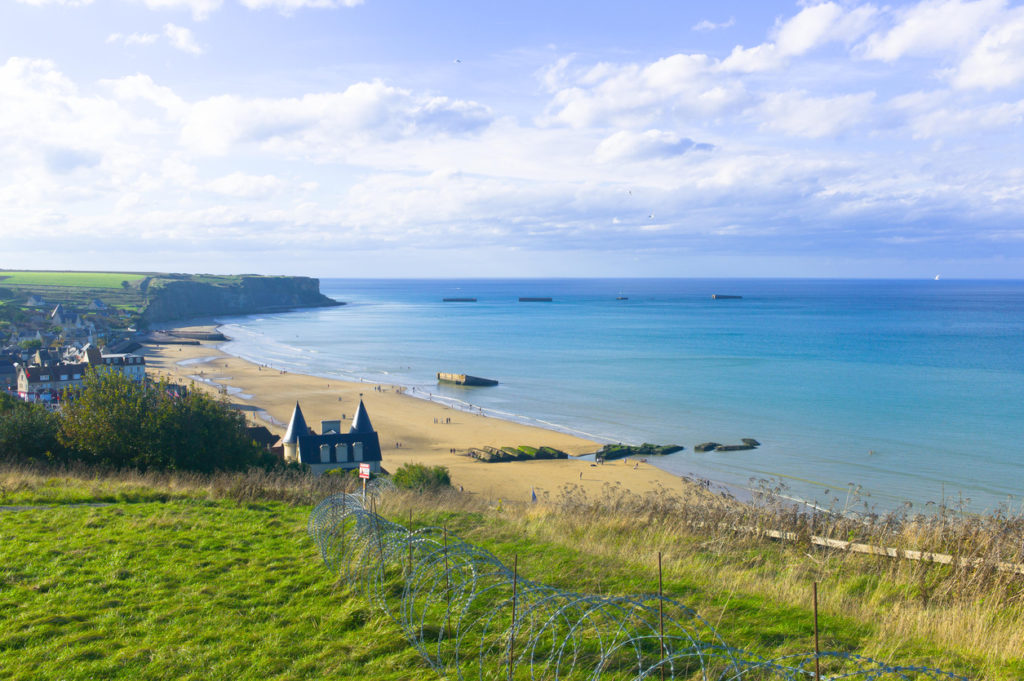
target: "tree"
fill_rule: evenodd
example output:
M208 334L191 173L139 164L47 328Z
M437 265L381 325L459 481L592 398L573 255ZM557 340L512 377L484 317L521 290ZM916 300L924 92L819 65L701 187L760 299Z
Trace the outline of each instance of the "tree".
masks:
M28 339L20 342L19 345L20 348L26 351L33 351L41 349L43 344L39 339Z
M0 391L0 462L16 462L36 460L59 460L64 458L65 449L58 438L59 426L59 417L38 404L30 404Z
M229 404L200 392L192 392L184 398L173 396L165 382L153 384L135 382L118 373L99 367L87 371L82 387L64 406L61 421L60 439L67 446L81 453L82 458L90 462L122 468L194 470L203 472L243 469L252 466L270 466L274 460L271 455L254 444L246 434L244 416L231 408Z

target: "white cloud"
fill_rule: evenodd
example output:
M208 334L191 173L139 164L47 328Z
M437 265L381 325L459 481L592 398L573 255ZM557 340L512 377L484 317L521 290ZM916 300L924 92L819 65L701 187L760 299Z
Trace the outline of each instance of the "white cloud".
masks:
M889 102L889 107L906 115L914 138L936 140L957 139L966 129L975 134L983 134L1004 129L1024 125L1024 100L972 106L947 91L912 93L895 98Z
M925 0L916 5L895 12L898 23L885 33L876 33L869 36L864 43L862 50L865 57L890 62L905 56L917 56L934 54L953 49L964 49L989 27L1000 14L1005 6L1005 0L976 0L970 3L959 0Z
M681 137L675 133L653 129L638 133L627 131L619 131L602 140L593 154L597 163L606 163L614 161L640 161L681 156L687 152L695 149L707 151L711 149L711 145L696 143L690 139Z
M187 108L186 103L169 87L157 85L148 75L138 74L114 80L101 80L100 84L110 89L116 98L124 102L139 100L149 102L165 110L169 116L178 118L182 116Z
M280 189L284 183L274 175L264 175L260 176L247 174L240 172L236 172L215 179L205 184L206 188L215 193L233 197L250 199L259 198L266 198Z
M562 123L578 129L609 124L630 127L643 127L667 112L677 116L712 116L744 96L743 87L734 81L723 80L713 72L713 63L705 54L676 54L643 66L635 64L619 65L602 63L576 74L574 79L563 77L564 87L556 92L549 104L547 116L540 119L541 124Z
M715 23L708 20L703 20L694 25L691 30L702 32L717 30L731 27L735 25L735 17L730 17L727 21L719 23Z
M774 43L764 43L750 48L744 48L740 46L736 46L728 57L721 62L721 69L725 71L735 71L745 73L752 73L778 69L785 61L785 57Z
M986 32L970 51L952 75L952 84L958 88L981 88L989 90L1013 85L1024 79L1024 8L1018 8Z
M832 97L811 97L802 92L786 92L768 95L757 110L758 117L762 119L761 128L780 131L790 135L813 138L831 136L862 123L870 113L875 94L870 92Z
M189 10L196 21L203 21L211 14L222 6L224 0L142 0L149 9L156 10Z
M773 33L774 40L749 48L736 46L728 57L722 61L721 68L726 71L757 72L778 69L791 57L803 55L827 43L836 41L850 43L865 34L878 11L871 5L864 5L847 11L834 2L826 2L806 7L788 21L777 23Z
M795 16L781 25L776 32L775 42L782 55L801 55L818 46L831 37L832 29L843 15L843 9L831 1L820 4L806 7Z
M162 10L187 10L191 12L192 18L196 21L204 21L212 14L223 6L224 0L142 0L150 9L159 11Z
M119 33L113 33L108 36L106 40L107 44L116 43L120 43L126 46L133 45L149 45L155 43L159 36L158 34L146 34L134 33L126 35Z
M168 23L164 27L164 32L170 43L173 47L187 53L197 55L202 54L203 50L196 42L191 30L187 28Z
M275 99L248 99L230 95L219 96L198 102L191 107L181 132L182 140L192 149L201 153L217 155L226 153L233 145L254 145L283 153L322 158L344 158L348 149L364 145L373 140L388 140L417 135L458 135L479 130L491 121L490 111L476 103L439 97L418 96L409 91L374 81L353 84L342 92L309 94L299 98Z

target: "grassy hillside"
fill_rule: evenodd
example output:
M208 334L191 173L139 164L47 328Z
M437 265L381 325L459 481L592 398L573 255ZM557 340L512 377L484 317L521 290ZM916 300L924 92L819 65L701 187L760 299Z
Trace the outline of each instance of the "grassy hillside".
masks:
M122 282L126 281L130 284L140 281L145 278L145 274L99 272L57 271L22 271L0 270L0 286L32 287L37 286L81 287L104 289L122 289Z
M340 480L268 477L261 474L215 477L59 475L0 468L0 505L41 504L47 508L0 512L0 669L12 679L377 679L440 678L424 664L396 626L325 569L304 529L312 502L329 493ZM1024 677L1024 619L1019 582L943 591L943 567L827 552L810 553L806 545L782 545L751 536L689 530L684 517L655 501L615 493L593 500L569 489L558 499L532 506L493 504L468 495L423 496L394 493L385 497L380 512L396 522L447 527L452 534L487 549L510 564L515 554L523 576L572 590L605 594L649 593L657 589L656 552L665 553L665 590L715 625L727 643L769 656L813 650L810 582L820 581L823 649L854 651L891 662L939 667L981 680L1007 681ZM110 503L102 507L70 506L89 501Z
M93 300L98 298L111 307L130 312L139 312L144 306L147 298L141 285L147 281L147 275L138 273L28 271L0 270L0 287L11 293L9 298L21 306L29 295L35 295L45 299L47 312L58 303L82 310ZM127 281L127 287L121 283Z

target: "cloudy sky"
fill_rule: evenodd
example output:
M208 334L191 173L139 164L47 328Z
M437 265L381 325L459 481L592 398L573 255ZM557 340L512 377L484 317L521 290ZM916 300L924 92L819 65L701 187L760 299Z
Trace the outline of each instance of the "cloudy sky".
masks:
M286 273L331 276L703 276L1024 277L1024 2L1005 0L932 0L904 3L735 1L691 2L340 0L0 0L0 267Z

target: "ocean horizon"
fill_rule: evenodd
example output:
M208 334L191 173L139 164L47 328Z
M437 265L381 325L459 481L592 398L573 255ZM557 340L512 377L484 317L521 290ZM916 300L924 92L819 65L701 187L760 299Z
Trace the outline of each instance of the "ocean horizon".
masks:
M606 442L681 444L686 451L650 462L666 470L736 489L781 486L787 495L826 507L886 511L906 505L926 511L932 501L981 513L1003 505L1020 510L1024 466L1024 281L753 279L321 279L321 291L347 305L222 319L226 352L261 364L313 375L404 386L413 395ZM497 379L499 386L474 388L437 384L439 370ZM753 451L695 454L693 445L708 441L737 445L742 438L756 438L762 445ZM443 302L444 298L475 298L477 302ZM523 298L551 298L551 302L519 302Z

